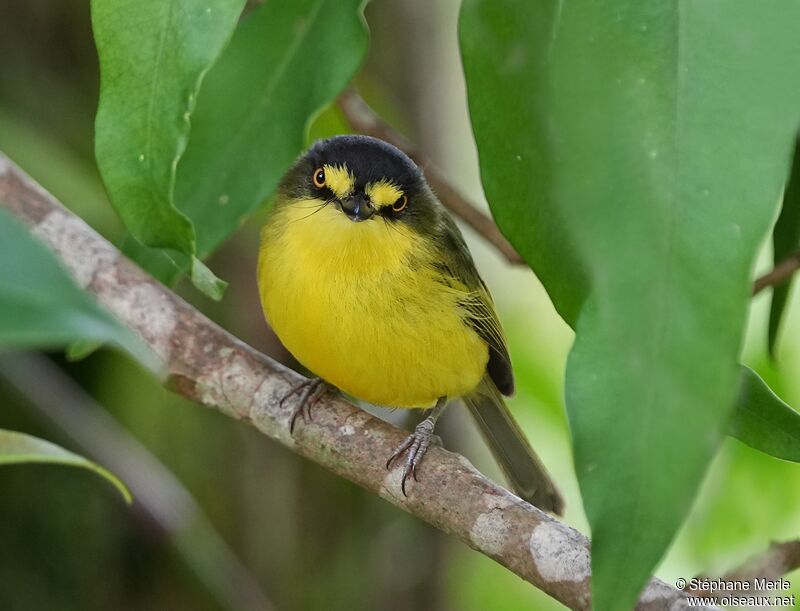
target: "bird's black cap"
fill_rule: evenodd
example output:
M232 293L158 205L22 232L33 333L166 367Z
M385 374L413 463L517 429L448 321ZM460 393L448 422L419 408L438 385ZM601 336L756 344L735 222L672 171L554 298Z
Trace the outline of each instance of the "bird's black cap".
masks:
M421 170L410 157L393 145L373 137L358 135L341 135L317 141L299 158L283 179L280 190L285 201L301 198L319 198L321 193L328 198L334 197L332 193L321 190L313 184L312 176L316 169L327 165L331 166L344 165L354 177L356 193L364 193L367 185L384 180L390 181L408 197L408 204L401 214L393 216L388 207L380 216L388 221L404 223L421 233L436 234L445 229L443 224L452 225L427 183Z
M367 184L384 179L390 180L406 193L412 196L424 183L422 173L414 161L396 147L379 139L361 135L343 135L317 141L304 155L309 167L317 167L327 164L344 164L355 175L357 188L362 188Z

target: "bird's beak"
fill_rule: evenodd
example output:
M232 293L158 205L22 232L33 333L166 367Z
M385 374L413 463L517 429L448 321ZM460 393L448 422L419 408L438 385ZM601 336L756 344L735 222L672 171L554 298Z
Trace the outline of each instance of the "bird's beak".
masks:
M375 213L375 209L367 197L363 195L359 194L347 198L340 201L340 205L342 210L349 219L355 222L363 221L372 217Z

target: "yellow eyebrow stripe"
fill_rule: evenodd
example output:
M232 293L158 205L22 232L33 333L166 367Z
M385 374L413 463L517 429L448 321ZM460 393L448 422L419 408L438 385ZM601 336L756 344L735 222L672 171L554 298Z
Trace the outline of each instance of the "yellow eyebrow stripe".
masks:
M342 199L347 197L354 191L355 179L345 166L341 165L329 165L325 164L323 168L325 172L325 184L334 194L337 198Z
M395 184L387 180L382 180L377 182L368 184L365 191L373 205L377 208L394 204L399 199L402 197L403 193Z

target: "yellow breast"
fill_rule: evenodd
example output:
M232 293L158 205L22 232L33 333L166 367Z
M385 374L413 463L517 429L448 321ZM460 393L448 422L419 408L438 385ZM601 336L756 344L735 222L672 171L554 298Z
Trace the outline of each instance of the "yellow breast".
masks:
M389 225L380 218L354 224L331 205L317 210L314 200L283 206L274 213L263 230L258 275L261 300L266 317L285 346L305 367L350 395L375 404L396 407L431 407L440 396L459 397L471 391L481 382L488 359L488 346L466 323L458 303L465 293L437 282L432 253L418 234L399 223Z

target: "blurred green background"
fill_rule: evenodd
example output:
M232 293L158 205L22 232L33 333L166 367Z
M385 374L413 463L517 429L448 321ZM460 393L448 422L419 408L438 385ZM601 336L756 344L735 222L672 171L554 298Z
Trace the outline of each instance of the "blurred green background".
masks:
M173 396L127 357L105 350L72 364L58 354L0 357L0 427L32 433L89 455L126 478L126 464L139 482L134 505L127 508L113 489L85 472L49 466L0 467L0 609L12 611L138 609L422 610L555 609L561 606L485 557L269 441L246 425ZM106 237L118 243L123 229L107 201L93 158L93 122L98 89L97 63L86 0L0 1L0 149ZM416 142L466 194L483 203L456 39L457 0L375 0L366 8L372 46L356 84L371 104ZM769 541L796 537L800 531L800 469L728 440L715 462L688 521L658 573L665 580L722 572L765 548ZM588 534L573 471L562 397L563 366L572 338L531 271L510 267L477 236L464 230L479 267L495 296L510 342L519 387L511 406L568 497L567 522ZM292 361L263 323L255 285L256 241L262 214L256 214L208 263L231 286L220 304L202 297L184 281L177 290L232 333L291 366ZM800 405L800 315L794 290L779 351L779 369L767 362L765 333L768 298L763 293L753 303L744 357L789 404ZM500 476L463 411L455 407L445 416L440 432L447 447L463 452L486 474ZM312 127L312 137L341 131L341 119L333 109L322 114ZM765 244L758 270L768 269L769 244ZM386 413L382 416L404 425L403 414Z

